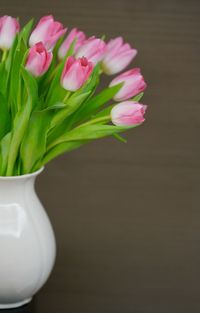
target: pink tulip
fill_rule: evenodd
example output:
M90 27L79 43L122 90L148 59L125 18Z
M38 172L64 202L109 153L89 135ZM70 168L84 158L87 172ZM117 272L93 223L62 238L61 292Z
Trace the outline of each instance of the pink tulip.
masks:
M112 86L116 85L120 83L124 83L123 84L121 88L113 98L117 101L123 101L129 99L134 96L143 91L147 86L141 73L139 68L135 68L133 69L128 71L122 74L115 78L111 81L110 86Z
M123 44L123 39L122 37L118 37L109 41L106 47L106 50L104 58L102 62L102 64L103 70L106 74L111 75L115 74L121 71L129 65L129 64L136 55L137 54L137 50L130 47L131 46L127 43Z
M49 68L50 65L53 57L52 52L48 52L42 42L40 42L31 47L30 49L26 63L25 68L30 72L36 77L42 76Z
M73 28L64 41L59 49L58 53L59 59L63 59L67 53L68 49L69 51L70 46L76 38L75 47L74 46L75 52L76 52L83 43L85 41L86 37L84 33L85 32L80 31L76 28Z
M39 42L43 43L47 50L52 50L56 43L59 38L63 35L64 35L67 30L67 29L62 27L64 26L59 22L55 21L53 15L48 15L50 16L46 16L42 17L36 27L33 31L30 37L29 42L30 46L32 46Z
M67 59L61 78L61 84L63 88L69 91L75 91L77 90L86 82L90 75L93 69L93 65L92 62L88 62L87 58L83 57L76 60L75 58L71 56Z
M131 126L139 124L145 121L144 116L147 106L133 101L126 101L120 103L113 107L111 111L111 117L112 123L118 126Z
M85 57L93 63L96 64L101 61L104 55L105 51L106 44L105 43L103 40L96 38L94 36L92 37L91 37L87 40L84 43L78 50L76 54L76 57Z
M6 15L0 18L0 48L3 50L7 50L11 48L14 41L17 33L19 32L20 26L16 18L9 16Z

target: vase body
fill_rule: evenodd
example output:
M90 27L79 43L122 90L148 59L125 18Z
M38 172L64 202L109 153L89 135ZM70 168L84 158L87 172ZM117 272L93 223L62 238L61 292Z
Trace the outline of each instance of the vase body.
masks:
M0 177L0 309L16 307L20 306L30 301L35 293L43 286L50 274L55 261L56 248L54 234L48 217L43 207L36 194L34 186L36 177L42 170L42 169L37 172L30 174L20 176L6 177Z

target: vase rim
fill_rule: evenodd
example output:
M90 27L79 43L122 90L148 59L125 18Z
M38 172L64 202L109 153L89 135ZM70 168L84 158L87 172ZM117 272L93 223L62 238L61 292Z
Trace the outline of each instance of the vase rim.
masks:
M29 178L34 177L38 175L44 170L44 166L42 167L38 170L32 173L25 174L21 175L11 176L0 176L0 180L7 180L18 179Z

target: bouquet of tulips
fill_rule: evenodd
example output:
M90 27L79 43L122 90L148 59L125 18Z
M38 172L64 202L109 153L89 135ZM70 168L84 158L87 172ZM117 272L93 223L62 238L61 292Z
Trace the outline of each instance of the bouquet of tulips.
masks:
M92 140L108 136L112 136L124 142L125 140L119 133L139 125L144 121L145 105L139 103L146 85L139 68L135 68L122 73L112 80L106 89L96 91L102 74L112 75L118 73L125 69L137 54L137 50L132 48L119 37L111 40L106 43L103 38L99 39L94 37L87 38L83 32L75 28L70 31L65 38L67 30L61 23L54 20L53 16L44 16L33 30L33 20L20 30L19 20L9 16L2 16L0 20L0 47L1 51L0 74L0 176L7 176L19 175L34 172L59 155L77 148Z

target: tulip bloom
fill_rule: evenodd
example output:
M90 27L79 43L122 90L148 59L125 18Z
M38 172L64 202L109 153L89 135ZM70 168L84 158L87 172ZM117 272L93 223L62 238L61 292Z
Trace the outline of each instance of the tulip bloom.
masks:
M122 37L118 37L118 38L110 40L107 45L105 55L103 59L102 64L103 70L106 74L111 75L115 74L121 71L129 65L129 64L136 55L137 54L137 50L130 47L131 46L127 43L124 44L123 41Z
M85 32L80 31L76 28L73 28L64 41L59 49L58 53L59 59L63 59L67 53L68 49L69 51L70 46L76 38L75 47L74 46L75 52L76 52L83 43L85 41L86 37L84 33Z
M123 86L121 88L114 97L114 100L119 101L123 101L129 99L134 96L143 91L147 86L141 73L139 68L135 68L124 73L115 78L111 81L110 86L113 86L123 82Z
M84 43L78 50L76 54L76 57L85 57L93 63L96 64L101 61L104 55L105 51L106 44L105 43L103 40L96 38L94 36L92 37L91 37L87 40Z
M46 16L42 17L36 27L33 31L30 37L29 42L30 46L32 46L39 42L43 43L47 50L52 50L54 47L58 39L63 35L64 35L67 29L66 28L64 29L62 24L59 22L55 21L52 15L48 15L50 16Z
M0 18L0 48L3 50L8 50L11 48L16 36L20 29L20 26L16 18L14 18L12 17L7 15Z
M69 91L73 91L73 92L77 90L86 82L90 75L93 69L93 65L92 62L88 62L87 58L83 57L76 60L75 58L71 56L67 59L61 78L61 84L63 88Z
M120 103L113 107L111 111L111 117L112 123L118 126L131 126L139 124L145 121L144 116L147 106L133 101L126 101Z
M40 42L38 43L32 47L30 49L26 63L25 68L30 72L36 77L42 76L49 68L50 65L53 57L52 52L48 52L42 42Z

